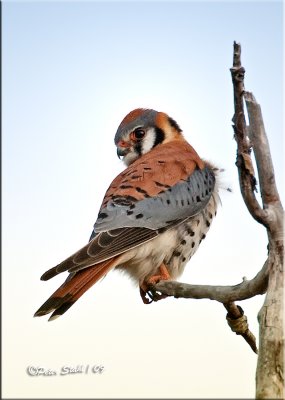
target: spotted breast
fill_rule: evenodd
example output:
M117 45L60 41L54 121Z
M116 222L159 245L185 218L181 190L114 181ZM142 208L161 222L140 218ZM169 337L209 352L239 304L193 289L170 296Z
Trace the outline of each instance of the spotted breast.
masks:
M205 236L216 214L218 199L217 169L201 158L195 150L186 140L178 123L166 113L153 110L140 108L132 111L122 120L115 134L115 144L118 156L122 158L127 167L111 183L103 199L89 242L57 265L46 271L40 278L46 281L59 274L68 271L68 277L37 311L34 316L41 316L51 313L50 321L66 312L86 291L110 271L116 268L126 273L138 284L142 301L149 303L150 286L164 279L177 279Z

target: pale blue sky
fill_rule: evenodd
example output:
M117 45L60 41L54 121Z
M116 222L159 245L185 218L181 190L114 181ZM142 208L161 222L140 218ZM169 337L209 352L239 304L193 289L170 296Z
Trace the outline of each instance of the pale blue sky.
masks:
M214 284L237 284L245 276L252 278L262 266L266 256L266 233L249 215L240 197L235 164L236 147L231 126L233 99L230 69L232 62L232 46L234 39L242 44L242 61L246 71L246 89L253 92L262 107L280 191L284 199L284 158L282 120L282 2L162 2L24 2L3 1L3 73L3 245L4 391L6 397L190 397L254 397L255 357L243 340L230 332L225 320L225 311L221 305L209 301L179 300L171 299L148 306L142 305L138 291L126 278L116 272L112 273L87 293L62 319L48 324L45 319L33 319L32 315L39 306L63 280L63 275L45 284L39 280L42 273L84 245L88 239L104 194L111 181L124 167L117 158L113 140L118 124L129 111L137 107L148 107L169 113L181 126L187 139L203 157L226 169L222 180L233 188L233 193L221 192L222 206L205 242L190 262L180 281ZM91 364L99 362L106 366L103 376L29 377L24 369L30 364L58 369L65 364ZM256 315L264 299L260 297L242 303L249 320L250 326L257 336L258 330ZM17 385L9 383L12 373Z

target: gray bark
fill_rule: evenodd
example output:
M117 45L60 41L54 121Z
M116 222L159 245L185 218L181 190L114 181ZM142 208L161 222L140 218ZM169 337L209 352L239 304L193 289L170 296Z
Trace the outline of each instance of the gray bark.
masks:
M254 337L248 328L243 311L240 307L235 305L234 301L243 300L267 292L264 303L258 315L260 336L256 377L256 399L284 399L284 326L283 315L284 291L283 287L284 279L284 212L277 189L269 145L265 130L260 106L252 94L244 90L244 80L245 70L241 64L241 46L234 41L234 49L233 66L231 70L234 93L234 103L235 113L233 119L233 127L237 144L237 152L236 165L238 169L239 180L241 193L245 204L253 218L264 226L267 231L268 239L268 257L262 268L252 280L243 282L234 286L192 285L178 282L162 281L149 289L154 300L160 299L158 292L169 296L200 299L206 298L223 303L228 312L227 320L232 330L243 337L250 345L253 351L257 352ZM257 184L251 156L252 149L256 161L259 185L263 205L260 205L255 195ZM244 109L245 100L250 126L246 126Z
M283 319L284 313L284 231L284 213L275 182L275 178L268 140L266 135L262 117L261 109L251 93L245 92L244 96L246 103L250 124L249 135L252 144L257 166L264 212L264 224L267 228L269 247L268 261L269 269L269 277L267 293L264 304L258 315L260 335L259 354L256 375L256 398L261 399L284 398L284 377L283 373L284 369L284 323Z

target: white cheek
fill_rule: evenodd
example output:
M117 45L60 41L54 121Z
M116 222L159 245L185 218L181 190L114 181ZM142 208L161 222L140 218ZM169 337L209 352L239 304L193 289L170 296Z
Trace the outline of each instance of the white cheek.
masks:
M153 148L155 141L156 136L154 128L149 128L151 129L148 129L147 133L144 139L143 138L142 147L142 154L144 154L148 152Z
M123 159L123 162L128 166L138 158L138 154L133 151L129 152Z
M146 135L141 143L141 154L145 154L151 150L154 146L156 136L155 129L153 128L148 129L148 130ZM128 166L138 158L139 158L139 156L133 149L123 158L123 162Z

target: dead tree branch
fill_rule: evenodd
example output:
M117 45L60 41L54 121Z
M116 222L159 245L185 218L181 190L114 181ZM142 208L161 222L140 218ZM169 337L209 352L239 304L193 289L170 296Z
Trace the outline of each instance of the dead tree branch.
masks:
M269 145L265 130L260 106L251 93L244 91L244 69L241 65L241 46L234 42L234 56L233 65L231 69L234 92L235 115L233 119L235 136L237 143L237 160L236 164L238 168L241 192L245 203L253 218L266 227L269 241L268 248L268 258L269 272L267 293L264 304L259 313L260 335L259 354L256 375L256 398L283 398L284 343L283 320L283 290L284 274L283 270L284 260L283 256L284 252L284 212L277 189ZM256 162L263 208L259 205L254 193L256 182L250 154L252 146ZM243 105L245 99L249 121L249 127L246 127Z
M251 154L251 144L248 137L247 130L246 121L244 113L244 105L243 101L244 89L244 80L245 70L241 63L241 48L238 44L234 43L234 49L233 66L231 69L232 79L234 90L234 101L235 113L233 119L234 136L237 143L237 154L236 165L238 168L240 188L245 203L251 215L259 222L265 225L265 214L257 200L255 194L257 182L255 177L254 170L250 154Z
M251 280L245 280L240 284L232 286L195 285L187 284L174 281L161 281L153 287L152 298L156 299L157 292L177 298L208 299L217 301L223 303L228 312L227 316L226 316L228 324L235 333L241 335L247 342L255 353L258 353L255 337L249 329L244 313L240 306L238 306L233 302L244 300L265 293L267 289L269 264L267 260L259 273ZM240 328L242 325L242 331ZM158 299L160 298L158 294Z
M256 160L261 192L262 201L265 207L272 203L279 202L280 200L276 185L273 165L270 152L268 140L266 135L260 106L256 101L252 93L248 92L244 92L244 97L246 104L249 120L249 126L248 133L251 145L253 149Z
M247 317L245 316L243 311L241 307L236 305L233 301L232 303L224 303L225 308L227 309L228 313L226 317L228 323L233 332L234 332L238 335L241 335L247 342L255 353L259 353L256 346L256 341L255 337L249 329L247 321Z
M228 311L227 320L232 330L238 334L242 335L256 353L257 351L254 337L248 328L246 319L241 308L233 303L267 292L264 304L258 315L260 331L259 354L256 375L256 395L257 399L274 398L283 398L283 374L284 336L283 327L284 237L284 212L277 189L269 145L265 130L260 106L252 94L244 90L244 80L245 70L241 63L241 46L234 41L233 67L231 71L234 93L234 103L235 113L233 119L234 136L237 143L237 153L236 164L238 171L241 193L247 208L254 219L260 223L267 229L268 239L268 257L259 273L252 280L246 281L234 286L193 285L171 281L162 281L152 287L150 291L154 300L160 299L162 295L186 298L201 299L205 298L222 302ZM257 182L251 156L252 148L256 162L262 205L258 202L255 194L257 190ZM249 126L247 126L244 110L244 102L245 100L249 121Z
M260 272L251 280L245 280L241 283L233 286L198 285L194 285L173 281L161 281L154 286L155 290L163 294L177 298L208 299L217 301L225 304L248 299L257 295L265 293L267 288L268 269L268 262L266 262Z

